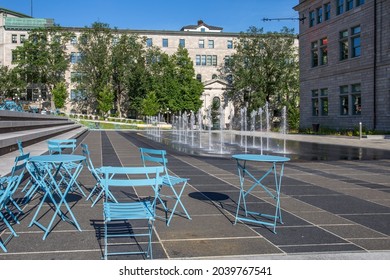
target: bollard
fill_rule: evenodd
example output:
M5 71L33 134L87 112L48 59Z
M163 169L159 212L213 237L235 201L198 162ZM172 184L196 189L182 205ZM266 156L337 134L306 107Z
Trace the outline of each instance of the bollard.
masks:
M359 138L361 141L362 137L362 122L359 122Z

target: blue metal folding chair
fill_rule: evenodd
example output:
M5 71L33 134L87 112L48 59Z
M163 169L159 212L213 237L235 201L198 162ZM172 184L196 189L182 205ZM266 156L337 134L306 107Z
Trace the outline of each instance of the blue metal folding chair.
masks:
M191 218L181 200L182 195L185 189L188 179L179 177L169 174L167 166L168 160L166 157L166 150L160 150L144 148L140 148L141 157L143 164L145 167L153 163L162 165L164 168L163 184L161 185L168 187L171 191L173 195L163 195L160 188L158 198L162 205L166 213L170 213L166 221L167 226L169 226L174 214L185 216L191 220ZM162 199L165 198L170 199L175 201L173 207L169 209L166 202ZM178 205L180 205L184 213L176 211Z
M9 193L8 201L14 206L19 213L18 214L18 215L23 214L23 211L13 197L14 194L19 186L23 180L25 173L24 174L30 154L28 153L23 155L15 157L14 165L12 168L10 176L6 177L3 177L0 181L0 185L2 185L4 180L6 181L11 179L9 178L14 178L15 182L14 186ZM5 205L4 207L12 218L13 218L15 222L19 223L18 219L17 218L14 214L12 210L7 206L9 205Z
M61 154L63 153L65 149L70 149L72 154L75 150L77 145L76 146L77 140L75 139L50 139L52 140L48 140L48 149L50 154Z
M18 235L13 228L11 224L6 218L3 213L3 209L9 212L8 205L12 196L12 194L17 186L17 181L18 177L14 177L10 176L8 177L4 177L0 178L1 183L0 194L0 221L3 221L6 226L10 230L11 234L4 240L1 239L1 235L6 231L2 231L0 235L0 248L5 252L7 252L7 249L5 245L13 236L17 237Z
M34 181L33 177L30 176L29 180L28 181L25 185L21 191L22 192L26 192L25 197L25 203L28 203L31 199L32 197L39 188L39 185ZM25 152L21 140L17 140L18 149L20 154L21 155L25 155ZM34 168L27 161L26 168L30 174L35 171ZM44 166L39 169L43 170Z
M20 224L17 216L24 213L13 197L24 177L24 173L26 166L27 161L29 157L29 153L15 158L15 162L11 172L10 176L2 177L0 180L0 218L12 233L3 243L0 239L0 246L6 253L7 250L4 244L9 241L12 236L18 236L11 224L4 215L3 210L5 210L15 223ZM19 213L15 215L12 208L12 205Z
M83 143L84 144L81 144L82 149L82 153L85 157L86 158L85 163L88 169L89 170L96 181L96 183L92 189L86 200L88 200L87 201L91 199L93 203L92 203L91 207L93 207L103 196L104 192L104 188L102 187L101 180L103 179L103 175L100 169L99 168L95 168L93 162L92 162L88 145ZM115 202L117 202L117 201L113 195L110 192L105 194L108 195L109 199ZM92 197L95 195L97 195L96 199L94 201Z
M158 167L102 167L101 170L104 175L102 182L104 188L106 192L110 192L114 188L122 188L121 190L126 193L132 191L137 188L152 188L153 196L149 199L142 199L140 198L132 199L130 194L126 196L126 202L122 201L116 202L110 202L108 196L105 196L105 200L103 204L104 228L104 260L110 255L126 255L143 254L148 258L152 258L152 238L155 216L156 199L158 194L159 187L162 183L162 178L160 174L163 172L163 166ZM129 244L125 244L123 238L125 237L136 238L148 237L146 250L138 240ZM142 220L147 222L147 231L144 226L140 227L135 227L136 220ZM108 246L119 247L123 250L118 250L114 252L108 252ZM121 237L120 243L108 243L109 239ZM137 247L136 251L128 249L124 250L124 246ZM126 222L133 219L133 223L130 227Z

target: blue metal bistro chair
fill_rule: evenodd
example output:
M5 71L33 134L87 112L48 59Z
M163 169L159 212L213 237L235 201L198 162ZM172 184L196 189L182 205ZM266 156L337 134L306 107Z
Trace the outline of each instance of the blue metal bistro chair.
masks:
M151 164L158 164L164 166L164 172L162 188L164 186L168 187L171 191L173 195L163 195L160 188L158 198L162 205L166 213L170 213L168 217L166 223L168 227L175 213L179 215L185 216L191 220L191 218L181 200L182 195L185 189L188 179L175 176L169 174L167 166L168 160L166 157L166 150L160 150L144 148L140 148L141 158L144 166L147 166ZM172 209L169 209L166 202L162 199L165 198L170 199L175 201ZM176 210L178 205L180 205L184 212L185 213L177 212Z
M130 194L126 195L126 201L110 202L108 196L105 196L105 200L103 204L104 230L104 260L110 255L126 255L143 254L148 258L152 258L152 237L155 215L156 200L159 187L162 183L162 178L160 174L163 172L163 167L102 167L103 178L102 183L106 193L111 192L113 188L122 188L121 191L127 193L141 187L152 188L153 196L148 199L132 198ZM123 239L118 243L108 243L109 239L117 238L124 238L126 237L135 238L135 244L124 244ZM144 250L136 238L148 237L147 248ZM145 227L135 227L136 220L142 220L147 222L147 229L145 232ZM117 250L114 252L108 252L108 246L116 247L120 246L122 250ZM133 220L133 224L129 229L128 220ZM137 247L137 252L133 249L129 251L130 248L135 246ZM130 246L123 252L124 246Z
M83 143L82 145L81 143L83 157L84 155L85 157L85 163L88 169L89 170L96 181L96 183L88 196L86 200L92 200L92 204L91 207L92 207L103 197L104 191L101 181L103 179L103 175L100 169L101 168L95 168L95 167L91 159L90 152L88 146L88 145ZM112 201L117 202L115 198L111 193L107 193L107 194ZM92 197L95 195L97 195L94 201Z
M7 227L10 230L11 234L4 240L2 240L0 235L0 248L5 252L7 252L7 249L5 245L13 236L17 237L18 235L13 228L11 224L7 219L3 213L3 209L9 212L8 205L12 196L12 194L14 190L17 186L17 177L13 177L11 176L9 177L4 177L0 178L1 182L0 195L0 221L4 221L3 222ZM5 233L5 230L0 230Z
M2 251L8 252L4 244L9 241L12 236L18 236L11 224L4 215L3 210L13 219L15 223L20 224L19 220L17 219L17 215L24 213L13 197L14 194L18 188L24 177L24 172L26 167L27 161L29 158L29 154L24 154L26 155L19 156L15 158L15 162L10 175L5 177L0 178L0 218L8 228L12 234L3 242L0 239L0 247L4 250ZM13 211L12 206L19 212L16 216Z
M76 148L76 144L77 140L75 139L51 139L53 140L48 140L48 149L50 154L62 154L65 149L70 149L72 152L73 153Z
M10 176L1 178L0 181L0 186L3 185L3 181L6 181L10 179L8 178L15 178L15 182L14 186L9 193L8 200L17 210L19 214L23 214L22 210L18 204L14 199L13 196L19 186L23 180L25 173L26 166L30 155L29 153L22 155L15 158L14 166L12 168ZM12 218L13 218L16 223L19 223L18 219L7 205L4 206L4 207ZM0 189L0 196L2 191Z

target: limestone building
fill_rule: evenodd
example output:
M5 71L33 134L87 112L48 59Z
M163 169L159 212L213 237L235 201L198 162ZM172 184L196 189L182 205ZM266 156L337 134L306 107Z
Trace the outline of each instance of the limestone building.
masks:
M177 31L155 30L118 30L121 32L133 33L146 38L146 47L157 46L163 51L170 55L177 51L178 46L181 45L187 49L193 62L197 80L201 81L206 85L205 92L202 97L205 110L211 104L213 99L217 98L222 102L224 92L227 86L224 82L217 79L219 65L225 62L225 58L231 56L234 52L234 40L238 37L239 33L225 33L221 27L211 26L200 20L196 24L185 26ZM12 50L23 43L23 41L28 35L29 30L39 27L50 26L54 24L54 20L33 18L27 15L2 8L0 8L0 65L12 66ZM67 45L67 49L70 55L70 68L65 75L69 89L69 100L72 100L77 94L74 90L74 85L70 82L72 74L72 67L79 57L77 49L77 38L84 29L77 27L62 27L66 30L74 32L75 36L73 40ZM23 94L21 99L27 102L34 102L42 98L44 103L51 97L37 85L30 85ZM69 112L73 109L70 101L66 111ZM228 107L226 112L230 112L232 108ZM229 115L226 113L226 119Z
M388 16L390 12L390 1L386 0L300 0L298 5L293 8L299 12L300 21L299 32L300 72L300 124L302 128L311 128L313 124L336 129L347 129L358 128L360 121L364 127L370 129L390 131L390 54L390 21Z

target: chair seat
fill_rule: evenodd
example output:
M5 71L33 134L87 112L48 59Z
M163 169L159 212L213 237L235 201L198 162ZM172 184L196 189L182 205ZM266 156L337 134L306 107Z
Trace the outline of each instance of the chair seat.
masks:
M186 182L189 180L187 178L183 178L169 175L167 176L163 176L163 185L168 185L170 186L171 184L174 185Z
M119 203L114 203L108 202L103 204L103 212L105 217L107 221L119 220L134 219L145 219L154 220L153 209L152 205L151 205L150 201L139 201L141 202Z

